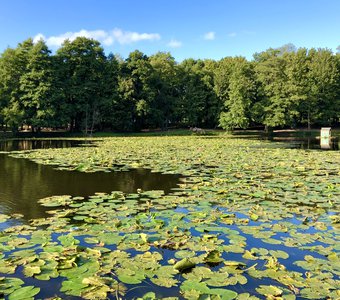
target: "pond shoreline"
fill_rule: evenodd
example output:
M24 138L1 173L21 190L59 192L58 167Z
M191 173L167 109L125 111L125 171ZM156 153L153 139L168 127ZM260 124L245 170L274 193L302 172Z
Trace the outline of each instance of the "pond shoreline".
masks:
M187 128L178 128L174 129L163 130L159 129L154 129L142 130L138 132L129 132L107 131L99 131L87 136L81 132L70 132L65 130L49 131L34 132L26 131L20 131L16 133L10 132L0 132L0 139L36 138L76 138L97 137L134 136L139 136L172 135L191 135L194 133ZM253 128L245 129L236 129L232 131L235 134L245 134L249 133L268 134L288 134L292 133L311 134L315 134L320 133L321 127L309 129L305 127L293 129L273 129L267 133L264 129ZM211 134L217 134L226 133L227 131L221 129L211 128L202 128L207 132ZM340 127L332 127L332 130L336 132L340 131Z

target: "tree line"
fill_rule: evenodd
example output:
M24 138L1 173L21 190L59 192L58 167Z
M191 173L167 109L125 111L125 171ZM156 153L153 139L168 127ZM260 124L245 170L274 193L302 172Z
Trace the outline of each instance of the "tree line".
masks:
M30 38L18 44L16 48L8 48L0 55L0 123L3 128L15 131L27 126L36 132L43 128L67 128L71 131L116 130L121 131L136 131L144 129L193 126L207 128L221 127L228 130L253 126L263 126L267 128L305 126L309 128L314 125L337 125L340 121L340 56L327 49L316 49L296 48L289 44L276 49L272 48L254 55L251 61L243 57L226 57L218 61L207 59L203 60L187 59L178 64L170 53L161 52L148 56L137 50L129 54L126 60L112 54L106 56L103 49L98 41L81 36L72 41L66 40L60 48L53 54L42 39L35 43Z

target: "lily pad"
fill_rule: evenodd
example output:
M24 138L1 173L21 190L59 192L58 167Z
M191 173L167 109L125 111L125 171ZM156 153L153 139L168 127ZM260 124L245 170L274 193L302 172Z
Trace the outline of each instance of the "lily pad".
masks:
M40 292L40 288L32 286L24 286L26 287L22 287L9 294L8 299L11 300L18 300L27 299L31 299Z

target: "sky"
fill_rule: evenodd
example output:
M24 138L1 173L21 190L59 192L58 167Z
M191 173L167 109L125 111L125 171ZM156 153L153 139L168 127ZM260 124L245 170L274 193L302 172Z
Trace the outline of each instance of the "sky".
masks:
M207 58L218 60L227 56L245 56L249 61L254 53L263 51L271 47L276 48L292 42L296 47L317 48L328 48L335 52L340 43L340 0L143 0L0 0L0 54L8 47L15 47L30 36L36 40L43 38L52 51L56 51L67 37L70 41L80 35L100 41L106 53L118 54L124 58L128 57L129 53L137 49L148 55L154 54L159 51L171 53L179 62L186 58L203 59Z

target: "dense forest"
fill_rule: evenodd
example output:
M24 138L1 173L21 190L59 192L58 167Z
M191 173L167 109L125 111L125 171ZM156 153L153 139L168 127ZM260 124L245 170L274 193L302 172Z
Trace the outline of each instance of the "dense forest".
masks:
M111 54L106 56L103 49L97 40L79 37L73 41L67 41L53 54L42 39L35 44L31 38L18 44L16 48L7 48L0 56L0 126L5 130L15 131L28 127L33 131L38 131L44 128L65 128L71 131L113 130L122 131L137 131L143 129L196 126L206 128L222 127L229 130L254 126L261 126L268 128L329 125L338 125L340 121L340 54L334 54L330 49L316 49L296 48L291 44L276 49L272 48L260 53L255 53L251 62L243 57L226 57L218 61L186 59L180 63L176 62L170 53L161 52L148 56L137 50L131 53L126 60Z

